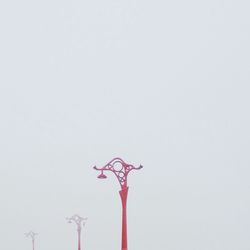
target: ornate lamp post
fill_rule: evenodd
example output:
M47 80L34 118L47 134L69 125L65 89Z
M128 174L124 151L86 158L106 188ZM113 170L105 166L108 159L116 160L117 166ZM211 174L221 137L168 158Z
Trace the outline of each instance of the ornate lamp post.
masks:
M93 169L101 171L100 176L99 174L98 178L103 179L107 178L105 174L104 175L104 171L109 171L113 172L116 176L120 184L121 188L121 190L119 191L121 199L122 205L122 234L121 249L123 250L127 250L127 216L126 209L128 190L127 181L128 173L132 170L138 170L142 168L141 164L139 167L134 167L133 165L125 163L121 158L114 158L114 159L104 166L105 167L97 168L95 165Z
M76 214L74 215L73 216L69 218L65 218L68 220L68 223L72 223L73 222L77 225L78 241L78 250L81 250L81 234L82 224L84 227L87 219L87 218L80 217L80 216Z
M35 248L35 236L38 234L33 232L33 231L28 232L30 233L25 233L26 237L30 237L32 241L32 249L34 250Z

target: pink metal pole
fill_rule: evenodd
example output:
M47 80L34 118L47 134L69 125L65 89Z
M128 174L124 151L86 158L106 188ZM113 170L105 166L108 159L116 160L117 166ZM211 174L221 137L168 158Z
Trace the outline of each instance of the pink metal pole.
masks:
M35 241L33 239L32 242L33 250L35 249Z
M69 223L70 223L74 222L77 226L78 244L78 250L81 250L81 235L82 225L84 226L86 222L87 218L80 217L80 216L76 214L74 215L70 218L67 218L68 222Z
M78 233L78 250L81 250L81 227L78 226L78 231L77 229Z
M121 158L115 158L103 167L98 169L95 165L94 169L97 170L101 171L101 173L98 177L98 178L103 179L107 178L105 174L102 172L106 171L110 171L113 172L116 176L120 184L121 188L121 190L119 191L121 199L122 205L122 235L121 246L121 250L126 250L128 249L127 242L127 200L128 192L127 179L128 173L132 170L138 170L142 168L141 164L139 167L134 167L133 165L125 163Z
M127 250L127 209L126 205L127 203L128 187L125 189L121 189L123 190L119 191L122 203L122 245L121 249L123 250Z

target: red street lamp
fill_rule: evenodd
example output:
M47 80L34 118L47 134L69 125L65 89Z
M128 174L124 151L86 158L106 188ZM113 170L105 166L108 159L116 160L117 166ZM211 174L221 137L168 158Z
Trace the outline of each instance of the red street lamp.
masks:
M101 171L100 175L97 178L104 179L108 177L104 174L104 171L109 171L113 172L116 176L120 184L121 188L121 190L119 191L121 199L122 205L122 240L121 245L122 243L121 249L123 250L127 250L127 224L126 207L128 191L127 180L128 173L132 170L138 170L142 168L142 164L138 167L134 167L133 165L125 163L121 158L115 158L103 167L98 169L95 165L93 169Z
M80 217L80 216L76 214L74 215L73 216L69 218L65 218L68 220L68 223L76 222L74 223L77 225L78 241L78 250L81 250L81 234L82 224L84 227L87 219L87 218Z
M32 249L34 250L35 248L35 236L38 234L33 232L33 231L28 232L30 233L25 233L26 237L30 237L32 241Z

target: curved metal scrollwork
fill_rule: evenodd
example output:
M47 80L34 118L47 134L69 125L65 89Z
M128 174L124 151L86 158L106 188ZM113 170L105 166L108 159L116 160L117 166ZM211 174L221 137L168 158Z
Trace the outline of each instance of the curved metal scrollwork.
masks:
M26 238L27 237L29 237L34 241L35 240L35 236L38 234L33 232L33 231L29 231L31 232L25 233Z
M81 229L82 225L85 226L85 225L87 218L84 218L76 214L72 216L73 217L67 218L65 219L69 222L67 223L71 223L74 222L77 226L78 230Z
M139 167L136 167L130 164L125 163L122 159L117 157L112 160L102 168L99 168L95 166L94 167L95 170L101 171L101 174L97 177L101 179L107 178L105 174L102 172L106 171L110 171L113 172L116 176L119 182L122 189L125 189L127 186L127 179L128 173L132 170L138 170L142 168L144 166L140 165Z
M33 231L29 231L31 232L25 233L25 236L31 238L33 244L33 248L34 250L34 246L35 238L37 234L38 233L34 233Z

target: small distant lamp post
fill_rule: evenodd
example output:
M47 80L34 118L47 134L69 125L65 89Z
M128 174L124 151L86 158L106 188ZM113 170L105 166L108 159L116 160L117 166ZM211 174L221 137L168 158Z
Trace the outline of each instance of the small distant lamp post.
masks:
M33 232L33 231L28 232L30 233L25 233L26 237L27 237L31 238L32 242L32 249L34 250L35 248L35 236L38 234Z
M77 225L78 241L78 250L81 250L81 232L82 226L86 226L85 225L87 218L79 217L81 216L74 214L76 215L71 216L73 217L67 218L66 218L68 222L68 223L72 223L73 222Z
M142 168L141 164L139 167L134 167L133 165L125 163L121 158L114 158L114 159L104 166L105 167L97 168L95 165L93 169L98 170L102 173L97 178L104 179L108 177L104 174L104 171L109 171L113 172L116 176L118 180L121 187L121 190L119 191L121 199L122 205L122 233L121 250L126 250L128 249L127 244L127 216L126 209L128 190L127 181L128 173L132 170L138 170Z

